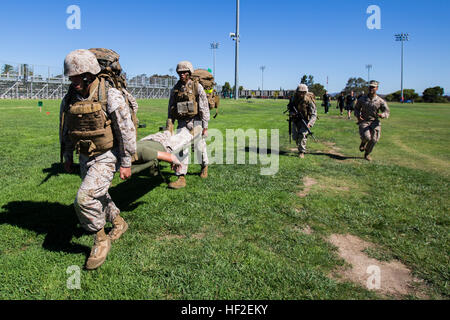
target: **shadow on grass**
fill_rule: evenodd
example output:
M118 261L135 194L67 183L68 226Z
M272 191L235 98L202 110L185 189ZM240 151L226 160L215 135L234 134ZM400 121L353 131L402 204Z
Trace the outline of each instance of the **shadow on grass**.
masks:
M270 149L260 149L258 146L257 148L253 147L244 147L246 148L242 151L249 152L251 152L259 154L264 154L271 155L272 153L282 155L286 155L290 153L291 152L280 150L273 150L269 148Z
M45 183L53 177L57 177L61 174L67 174L80 175L80 168L79 164L74 164L73 167L73 172L71 173L67 173L64 168L64 165L61 163L53 163L50 168L46 168L42 170L43 173L47 173L47 175L44 179L40 184L41 185Z
M308 155L322 156L323 155L327 156L333 159L343 161L343 160L356 159L364 159L364 157L347 157L334 154L330 153L316 152L311 152L313 153L308 153Z
M2 211L0 214L0 225L7 224L32 231L37 233L46 235L42 246L45 250L72 253L83 253L88 256L90 253L90 248L86 246L71 242L73 237L78 238L87 233L82 228L78 226L78 220L74 210L73 205L64 205L59 203L49 202L19 201L12 201L2 207ZM132 178L108 190L113 200L121 211L131 211L138 207L143 202L135 202L140 198L165 181L161 176L148 177L134 176ZM76 193L74 189L74 198Z

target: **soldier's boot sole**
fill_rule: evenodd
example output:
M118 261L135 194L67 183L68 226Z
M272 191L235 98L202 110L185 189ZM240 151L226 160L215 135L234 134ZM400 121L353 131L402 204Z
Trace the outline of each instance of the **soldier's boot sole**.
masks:
M110 238L111 242L113 242L119 239L127 230L129 226L127 222L121 218L122 222L121 220L120 224L114 224L114 225L113 229L109 232L108 237Z
M104 263L109 252L111 248L111 240L107 237L106 239L101 241L98 243L94 244L93 248L92 248L90 256L87 261L86 264L85 268L88 270L94 270L98 268Z

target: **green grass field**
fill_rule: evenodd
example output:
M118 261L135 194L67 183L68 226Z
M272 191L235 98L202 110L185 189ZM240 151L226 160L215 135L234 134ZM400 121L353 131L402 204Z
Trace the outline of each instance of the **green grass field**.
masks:
M71 290L66 287L68 266L83 266L94 240L79 228L72 204L80 183L78 174L65 174L59 162L58 125L59 101L44 101L43 113L38 112L37 101L16 101L0 100L0 299L377 299L398 297L381 295L355 283L340 280L332 275L345 266L336 249L325 239L333 233L352 234L378 246L369 253L380 260L397 259L411 269L414 275L425 282L425 294L432 299L448 299L450 275L449 211L450 105L407 105L391 104L391 118L383 122L381 138L373 153L374 162L369 163L361 158L356 122L339 117L334 103L327 116L319 106L319 119L313 130L320 142L308 141L309 154L301 161L292 150L296 145L289 143L286 118L282 113L287 101L222 101L221 114L209 123L212 129L280 129L280 169L275 176L260 176L260 165L210 165L209 179L201 180L199 176L200 166L191 164L185 190L167 190L167 181L144 173L122 183L116 174L110 193L131 228L113 245L105 265L95 271L81 271L81 290ZM165 123L167 100L140 100L139 119L148 126L138 131L140 137L155 132ZM305 198L296 194L305 189L302 181L307 176L317 181ZM165 180L174 180L167 164L162 166ZM299 232L307 225L314 231L310 234ZM416 299L416 295L405 295L401 299Z

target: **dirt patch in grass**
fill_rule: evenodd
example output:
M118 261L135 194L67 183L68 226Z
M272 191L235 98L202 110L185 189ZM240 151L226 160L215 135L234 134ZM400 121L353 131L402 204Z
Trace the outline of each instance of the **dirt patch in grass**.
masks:
M412 276L411 271L404 265L400 262L396 260L389 262L384 262L371 258L363 251L368 248L373 248L376 246L353 235L332 234L327 240L337 247L339 256L352 266L349 268L341 268L338 272L340 276L383 295L398 297L409 295L414 295L423 299L428 297L424 293L424 285L422 281Z
M335 143L326 141L322 143L329 148L327 149L329 150L325 151L331 154L336 155L341 157L345 157L344 154L343 155L340 151L342 150L338 147L337 148Z
M310 190L313 185L317 184L317 182L315 179L308 177L304 177L303 179L304 189L296 194L298 195L296 196L302 197L306 197L309 193Z
M307 177L303 178L303 190L299 191L296 195L302 198L307 196L312 192L319 190L322 191L331 192L334 194L338 193L340 196L344 195L359 194L357 193L365 194L366 192L367 186L362 186L355 181L349 180L343 177L329 176L320 176L315 178Z

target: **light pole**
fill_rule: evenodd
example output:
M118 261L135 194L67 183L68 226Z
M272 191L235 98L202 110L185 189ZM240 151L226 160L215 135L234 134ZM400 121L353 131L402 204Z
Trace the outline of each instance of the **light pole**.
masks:
M404 101L404 97L403 80L404 58L403 60L404 52L404 43L405 41L409 41L409 34L405 33L400 33L402 34L396 34L395 36L395 40L397 41L401 41L401 100L402 104Z
M239 61L239 44L240 40L239 27L240 2L239 0L236 0L236 32L234 33L230 33L230 37L235 41L235 87L234 98L237 100L239 97L238 90L239 90L238 86L239 84L238 73L239 67L238 69Z
M261 91L265 90L264 89L264 71L266 67L265 66L261 66L260 68L262 72L262 89Z
M370 64L369 64L367 65L366 66L367 70L368 68L368 85L370 82L370 70L371 70L373 66Z
M210 45L213 52L213 75L215 79L215 67L216 55L216 51L219 47L219 43L215 42L211 43Z

